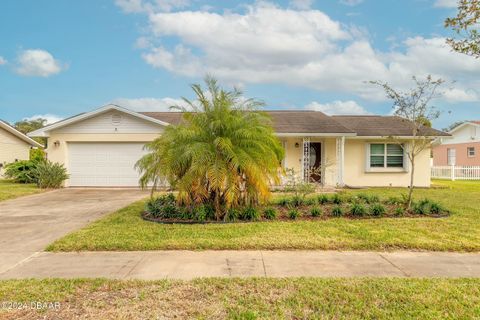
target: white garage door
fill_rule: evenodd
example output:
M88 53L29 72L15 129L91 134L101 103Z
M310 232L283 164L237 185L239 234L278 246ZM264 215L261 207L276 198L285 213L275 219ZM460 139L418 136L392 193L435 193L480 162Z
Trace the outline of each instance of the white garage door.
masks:
M139 175L134 166L137 161L145 154L143 147L144 143L68 143L69 174L70 174L69 186L85 186L116 187L138 186Z

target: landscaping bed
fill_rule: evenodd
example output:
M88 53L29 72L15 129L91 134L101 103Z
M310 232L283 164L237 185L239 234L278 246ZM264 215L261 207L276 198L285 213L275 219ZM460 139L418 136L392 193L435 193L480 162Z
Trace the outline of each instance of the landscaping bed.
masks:
M407 217L446 217L451 213L436 201L425 198L414 203L411 209L407 210L405 197L389 197L382 200L379 196L361 193L354 195L345 193L325 194L303 197L297 195L280 197L273 201L268 206L256 207L234 208L226 210L223 220L215 220L215 209L209 205L193 206L179 206L174 195L172 193L152 198L146 203L142 218L148 221L169 224L179 223L184 224L227 223L265 221L318 220L342 217L349 219L372 219L386 217L394 218Z

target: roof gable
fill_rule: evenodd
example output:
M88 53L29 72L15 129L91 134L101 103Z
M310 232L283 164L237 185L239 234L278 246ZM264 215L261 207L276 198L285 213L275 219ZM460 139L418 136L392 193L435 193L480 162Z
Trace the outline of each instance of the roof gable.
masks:
M34 147L44 148L43 147L43 145L32 139L15 128L6 122L2 120L0 120L0 128L9 133L17 138Z
M28 135L32 137L49 137L49 132L55 130L69 126L85 120L90 119L110 111L117 111L128 115L137 118L162 126L166 126L170 124L169 123L156 119L134 111L115 105L111 104L89 112L80 114L60 121L35 131L29 133Z

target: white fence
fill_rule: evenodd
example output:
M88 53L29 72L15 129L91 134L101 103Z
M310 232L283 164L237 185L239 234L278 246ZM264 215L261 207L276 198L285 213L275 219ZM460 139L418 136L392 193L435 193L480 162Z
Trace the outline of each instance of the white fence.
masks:
M431 177L433 178L455 180L480 180L480 166L431 166Z

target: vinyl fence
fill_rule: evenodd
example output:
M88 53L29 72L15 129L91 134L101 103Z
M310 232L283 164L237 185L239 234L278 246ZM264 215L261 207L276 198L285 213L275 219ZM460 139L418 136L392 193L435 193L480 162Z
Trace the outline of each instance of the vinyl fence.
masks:
M480 180L480 166L431 166L431 178L454 180Z

